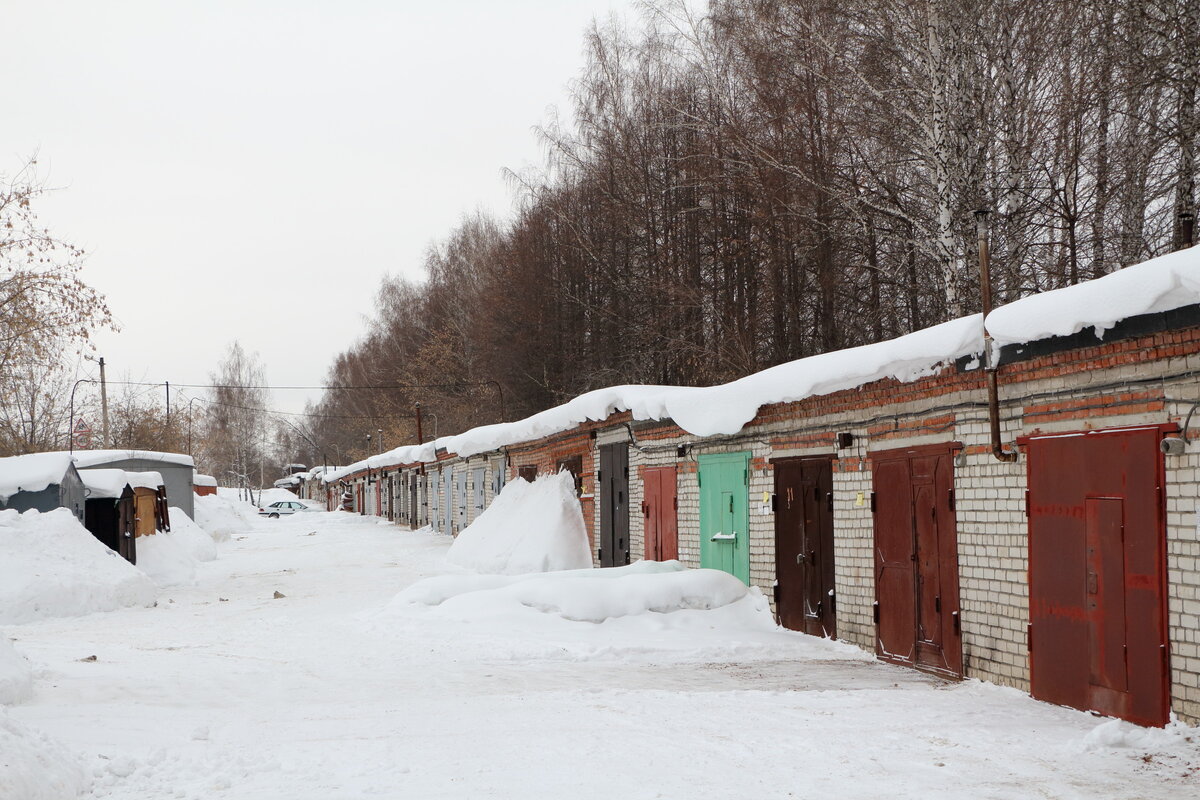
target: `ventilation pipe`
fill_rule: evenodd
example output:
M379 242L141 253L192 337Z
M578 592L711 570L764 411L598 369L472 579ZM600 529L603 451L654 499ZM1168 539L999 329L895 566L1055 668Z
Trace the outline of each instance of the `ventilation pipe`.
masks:
M992 310L989 240L989 210L980 208L975 214L978 244L982 309L984 320L984 365L988 397L988 412L992 455L1001 462L1016 462L1017 453L1004 450L1001 438L998 392L998 354L994 352L993 341L986 327L986 319Z

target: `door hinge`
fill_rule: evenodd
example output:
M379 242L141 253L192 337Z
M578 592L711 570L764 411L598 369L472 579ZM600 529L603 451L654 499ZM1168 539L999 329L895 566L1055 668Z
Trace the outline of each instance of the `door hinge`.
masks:
M1027 625L1027 652L1032 653L1034 648L1033 641L1033 627L1032 623Z
M749 468L745 469L743 474L744 478L744 485L748 486L748 469Z
M870 510L872 513L876 513L877 504L876 500L877 494L874 490L870 494Z
M832 512L833 510L833 492L827 492L826 495L827 507L827 511Z
M1027 518L1031 516L1030 492L1027 488L1024 493L1025 508L1024 511Z
M676 496L674 497L673 498L673 509L677 511L678 509L678 497Z
M880 622L880 605L878 601L873 602L873 616L874 622L877 626Z
M778 496L774 494L771 497L771 509L773 513L777 513L778 509Z
M959 610L954 612L952 612L953 628L955 635L961 635L961 619Z
M955 490L953 489L947 489L947 496L948 506L949 510L954 511L956 507Z

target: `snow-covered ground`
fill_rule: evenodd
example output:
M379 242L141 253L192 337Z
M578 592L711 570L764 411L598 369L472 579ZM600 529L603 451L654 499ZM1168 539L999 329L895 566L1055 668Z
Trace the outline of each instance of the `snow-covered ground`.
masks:
M70 780L90 782L90 797L154 799L177 798L586 798L1183 798L1200 793L1200 731L1179 726L1154 732L1035 702L1022 693L970 681L956 685L876 662L854 647L778 630L768 622L763 598L700 572L680 572L676 566L524 578L471 574L446 562L449 539L338 512L247 520L214 560L197 564L194 583L159 589L157 606L8 625L3 631L32 665L34 697L0 712L0 754L36 753ZM83 777L70 775L58 745L80 760Z

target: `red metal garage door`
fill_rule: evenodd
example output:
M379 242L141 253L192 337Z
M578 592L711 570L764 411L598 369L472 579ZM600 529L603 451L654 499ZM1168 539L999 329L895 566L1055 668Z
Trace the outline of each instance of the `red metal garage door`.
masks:
M884 659L951 676L962 676L962 647L960 622L956 523L953 494L953 454L957 443L872 453L875 552L877 653Z
M643 472L644 501L642 505L644 520L644 551L646 560L666 561L678 558L677 520L677 482L676 467L666 467L646 468Z
M1149 726L1167 722L1169 701L1165 600L1165 530L1162 503L1163 459L1158 447L1163 432L1158 426L1028 438L1030 585L1030 646L1032 694L1039 699L1114 716Z

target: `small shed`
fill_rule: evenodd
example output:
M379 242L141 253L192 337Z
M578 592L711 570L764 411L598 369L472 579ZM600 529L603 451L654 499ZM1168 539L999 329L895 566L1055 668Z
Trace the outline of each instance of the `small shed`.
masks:
M300 487L303 481L301 477L302 473L297 473L274 481L273 486L277 488L285 489L295 494L300 495Z
M130 472L156 472L160 474L164 482L168 504L180 509L190 517L194 517L194 486L195 464L191 456L185 454L132 450L87 450L74 452L76 466L82 471L93 469L120 469Z
M0 458L0 509L11 509L23 512L28 510L49 511L59 508L68 508L83 523L85 512L85 498L84 485L69 453L50 452Z
M195 495L199 496L216 495L218 485L214 476L196 473L193 482Z
M116 469L92 469L79 474L84 483L86 495L84 525L97 539L131 563L136 564L136 545L134 492L126 472Z

